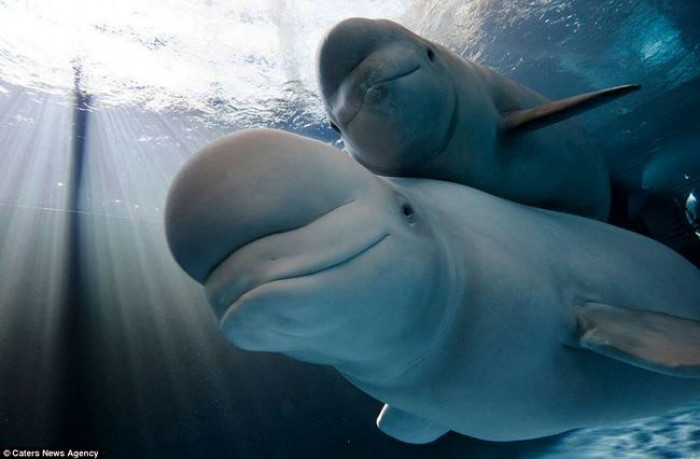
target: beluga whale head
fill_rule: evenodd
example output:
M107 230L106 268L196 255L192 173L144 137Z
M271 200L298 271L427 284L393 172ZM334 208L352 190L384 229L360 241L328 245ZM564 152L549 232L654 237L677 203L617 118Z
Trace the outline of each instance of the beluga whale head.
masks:
M411 353L404 348L386 344L393 341L419 343L422 339L414 330L423 329L434 320L429 312L430 299L444 294L445 271L440 245L435 242L432 232L410 199L387 180L376 177L345 154L322 143L277 131L260 129L231 134L205 147L182 168L170 188L166 211L166 233L170 248L178 264L206 289L208 299L225 336L242 349L281 352L310 362L331 364L352 374L354 364L366 366L390 360L400 367ZM392 366L382 364L377 371L392 371ZM383 355L382 348L397 355Z
M604 158L568 118L638 89L637 85L625 85L553 101L475 62L463 58L445 47L421 37L393 21L352 18L340 22L327 33L318 51L317 78L331 126L341 134L348 150L359 162L379 175L438 179L464 184L516 202L601 219L607 219L610 203L610 184Z
M326 37L318 53L320 86L332 126L342 134L347 146L359 162L377 172L384 172L388 175L398 175L402 171L408 172L440 154L447 146L456 126L458 103L454 82L439 55L444 53L440 46L430 42L391 21L355 18L342 21Z

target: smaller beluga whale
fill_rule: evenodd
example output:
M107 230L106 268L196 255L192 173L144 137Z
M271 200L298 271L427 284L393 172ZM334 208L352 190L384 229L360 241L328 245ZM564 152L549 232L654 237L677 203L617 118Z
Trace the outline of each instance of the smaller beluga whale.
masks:
M445 47L426 40L393 21L352 18L343 21L330 30L319 48L317 74L323 100L332 127L340 133L348 150L359 162L379 175L430 178L461 183L516 202L606 220L610 206L610 182L604 158L569 118L638 89L638 85L626 85L553 101L475 62L463 58Z
M428 179L378 177L341 151L320 142L281 131L260 129L235 132L208 145L182 167L169 189L165 219L167 240L175 261L203 287L224 337L245 350L277 352L305 361L332 366L357 387L386 404L376 420L380 429L398 440L413 443L431 442L450 430L494 442L527 439L658 414L700 397L700 271L673 251L652 240L596 220L518 204L463 185Z

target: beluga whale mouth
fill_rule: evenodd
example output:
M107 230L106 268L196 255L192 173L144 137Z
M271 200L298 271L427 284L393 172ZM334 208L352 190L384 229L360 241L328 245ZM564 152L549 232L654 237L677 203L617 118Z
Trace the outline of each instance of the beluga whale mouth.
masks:
M352 221L371 220L371 216L367 214L367 209L353 200L328 211L304 226L288 231L268 235L252 241L237 249L211 271L204 284L210 304L218 319L223 320L228 313L235 313L240 301L245 300L265 288L273 288L282 281L289 281L321 274L329 270L336 269L361 257L380 245L390 235L385 229L378 226L367 233L356 233L337 241L333 236L342 231L342 226L347 226Z
M379 103L386 97L387 93L385 86L390 83L405 77L407 77L421 69L420 65L416 65L411 68L386 76L373 72L378 75L359 75L344 81L334 95L335 101L335 105L338 107L336 117L340 125L348 126L351 122L363 108L365 101L369 98L371 103ZM352 104L351 97L355 98L360 102Z

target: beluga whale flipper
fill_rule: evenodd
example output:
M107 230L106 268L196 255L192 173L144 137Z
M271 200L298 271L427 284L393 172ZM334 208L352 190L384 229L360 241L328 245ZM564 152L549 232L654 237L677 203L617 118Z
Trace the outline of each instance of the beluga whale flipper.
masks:
M222 137L192 157L176 176L169 191L165 219L168 244L179 265L203 286L224 336L242 349L277 352L309 362L331 365L360 389L387 404L376 421L381 431L411 444L430 442L450 430L488 440L520 440L658 414L700 396L700 272L682 257L653 240L592 219L517 204L462 185L437 180L377 177L341 151L320 142L275 130L249 130Z
M440 179L463 184L521 203L606 220L610 206L610 182L604 158L567 118L637 90L640 86L626 85L553 101L475 62L464 59L447 48L427 40L392 21L352 18L339 23L327 34L318 51L318 79L325 107L332 126L341 134L349 151L360 162L379 175Z

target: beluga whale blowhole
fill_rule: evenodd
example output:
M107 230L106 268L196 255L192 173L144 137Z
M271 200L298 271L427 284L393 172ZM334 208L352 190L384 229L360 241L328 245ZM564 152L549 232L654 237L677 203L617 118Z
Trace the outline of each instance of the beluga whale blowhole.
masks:
M463 58L445 47L426 40L393 21L352 18L341 22L329 31L319 48L317 75L324 104L332 125L342 136L349 151L359 162L379 175L430 178L461 183L516 202L606 220L610 205L610 182L604 158L568 118L640 88L635 85L627 85L551 102L541 95L475 62Z
M439 180L378 177L340 151L320 142L275 130L248 130L223 137L204 148L182 167L169 190L165 219L167 239L174 258L189 275L203 285L224 337L246 350L279 352L304 361L333 366L358 388L385 403L377 422L380 429L398 440L414 443L431 442L450 430L478 438L500 441L527 439L658 414L700 396L700 274L696 268L673 251L645 237L592 219L520 205L466 186Z

